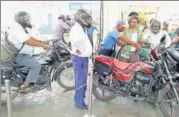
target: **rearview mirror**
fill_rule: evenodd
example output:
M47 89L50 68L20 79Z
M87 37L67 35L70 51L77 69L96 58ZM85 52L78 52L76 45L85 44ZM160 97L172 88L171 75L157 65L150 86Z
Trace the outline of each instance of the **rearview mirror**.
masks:
M166 35L162 36L162 38L160 39L160 43L163 43L165 41L166 37Z

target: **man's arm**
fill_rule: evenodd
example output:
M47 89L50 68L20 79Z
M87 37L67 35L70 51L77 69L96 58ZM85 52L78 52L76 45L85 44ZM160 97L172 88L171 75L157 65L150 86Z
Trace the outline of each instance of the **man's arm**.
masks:
M126 37L125 38L124 34L120 34L119 38L124 42L133 46L137 49L140 50L141 49L140 45L132 41Z
M171 43L171 45L179 43L179 37L175 38L174 38Z
M41 47L45 49L45 50L48 49L48 46L42 42L38 40L31 36L28 40L24 42L26 44L32 46Z
M60 23L61 27L62 27L66 30L69 30L70 28L70 27L66 22L62 22Z

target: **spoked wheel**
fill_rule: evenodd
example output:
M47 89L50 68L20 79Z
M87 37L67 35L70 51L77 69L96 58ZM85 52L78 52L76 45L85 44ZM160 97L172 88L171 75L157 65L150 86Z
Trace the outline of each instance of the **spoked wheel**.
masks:
M179 117L179 102L178 104L174 93L174 91L170 88L164 88L163 95L162 94L162 99L159 105L160 108L162 113L163 113L164 117ZM176 85L176 89L179 96L179 85Z
M66 63L58 68L56 72L55 77L57 81L57 82L59 85L67 90L71 90L75 89L75 84L74 71L73 67L72 62L67 62L69 63Z
M98 82L94 80L93 83L93 90L92 88L93 94L96 98L97 99L101 101L107 102L112 100L117 97L115 96L106 89L104 89L97 85L97 83L95 82ZM99 75L95 74L94 77L99 77ZM97 78L92 78L95 79L99 79Z
M3 84L3 86L1 86L1 100L0 100L2 105L5 105L7 102L7 96L6 92L6 88ZM11 93L11 100L15 99L17 96L19 92L19 88L17 87L12 86L10 87Z

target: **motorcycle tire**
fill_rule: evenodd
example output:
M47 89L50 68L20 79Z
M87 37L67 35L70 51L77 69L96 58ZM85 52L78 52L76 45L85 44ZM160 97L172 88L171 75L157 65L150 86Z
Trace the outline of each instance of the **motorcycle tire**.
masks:
M5 86L1 85L1 98L0 102L1 100L1 105L6 105L7 103L7 98L5 99L2 98L3 95L6 95L6 90ZM18 88L15 90L14 91L11 87L11 100L13 100L17 97L19 92L19 88Z
M111 94L108 96L107 97L101 96L97 89L100 87L98 86L94 83L93 82L93 86L92 90L93 94L96 98L97 99L104 102L108 102L116 98L117 97Z
M172 91L173 92L171 88L164 87L162 90L161 99L161 101L159 103L159 108L164 117L179 117L179 111L178 114L174 115L171 115L171 114L167 112L167 109L164 103L164 99L166 95L169 91ZM178 94L179 96L179 83L178 85L177 83L176 88ZM179 104L176 103L177 107L177 109L175 110L179 110ZM174 97L174 92L173 95Z
M62 81L61 73L65 70L67 69L65 68L72 68L73 71L73 65L71 61L69 62L68 62L61 66L57 68L55 75L55 78L58 84L63 88L67 90L74 90L75 88L75 81L73 85L69 86ZM74 79L74 76L71 77Z

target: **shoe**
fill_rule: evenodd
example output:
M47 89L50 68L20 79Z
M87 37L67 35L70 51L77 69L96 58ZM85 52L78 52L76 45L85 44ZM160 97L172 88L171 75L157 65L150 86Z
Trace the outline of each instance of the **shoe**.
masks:
M27 93L31 91L32 87L32 85L30 85L26 87L23 85L20 87L20 93Z
M88 107L85 103L83 107L80 107L76 106L76 108L83 110L88 110Z
M88 107L87 106L83 107L77 107L76 105L76 108L83 110L88 110Z

